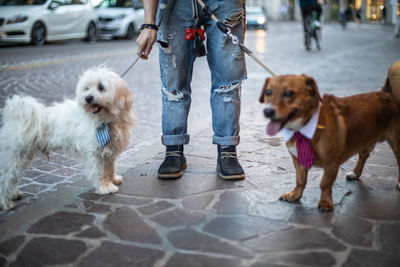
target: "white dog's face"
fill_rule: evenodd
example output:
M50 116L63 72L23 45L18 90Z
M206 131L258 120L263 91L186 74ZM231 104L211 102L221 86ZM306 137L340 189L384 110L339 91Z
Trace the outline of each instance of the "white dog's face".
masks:
M103 67L88 69L80 78L76 90L76 100L90 115L98 117L101 120L109 121L116 117L118 117L121 111L130 111L132 104L132 98L126 83L119 75L108 69Z

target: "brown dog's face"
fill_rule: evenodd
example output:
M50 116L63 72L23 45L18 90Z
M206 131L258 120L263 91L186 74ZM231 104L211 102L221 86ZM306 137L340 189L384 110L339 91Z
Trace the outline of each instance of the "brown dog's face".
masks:
M283 127L291 129L296 131L306 124L318 107L319 102L321 99L317 86L313 78L305 75L283 75L267 78L264 87L263 87L259 101L266 104L264 111L264 116L270 119L270 121L267 127L267 134L272 136L277 134Z

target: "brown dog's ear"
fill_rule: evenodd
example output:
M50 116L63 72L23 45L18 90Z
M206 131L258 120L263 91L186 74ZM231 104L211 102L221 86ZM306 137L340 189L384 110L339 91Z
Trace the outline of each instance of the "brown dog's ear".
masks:
M265 81L265 83L261 92L261 94L259 98L259 102L262 103L264 103L264 98L265 92L267 88L267 86L269 82L270 78L267 78Z
M306 81L305 81L307 89L310 91L311 95L316 96L320 102L322 99L319 92L318 87L314 79L311 77L304 74L301 75L304 77L305 77Z

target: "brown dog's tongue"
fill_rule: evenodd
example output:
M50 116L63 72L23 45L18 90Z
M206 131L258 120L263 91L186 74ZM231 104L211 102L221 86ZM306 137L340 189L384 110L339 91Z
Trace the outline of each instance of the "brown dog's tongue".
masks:
M281 128L281 124L280 122L276 122L270 121L267 126L267 127L266 131L268 135L273 136L277 134L280 130Z

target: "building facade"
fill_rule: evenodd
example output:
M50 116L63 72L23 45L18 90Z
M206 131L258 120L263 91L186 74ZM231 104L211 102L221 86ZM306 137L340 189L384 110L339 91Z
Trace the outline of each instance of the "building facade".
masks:
M362 22L373 23L378 23L395 24L396 20L399 15L399 0L326 0L326 4L324 6L324 15L323 19L326 21L337 20L341 11L348 7L350 7L353 11L354 16L359 9L360 11ZM268 14L268 18L272 20L296 20L300 19L300 15L299 0L246 0L248 6L262 6L266 8Z

